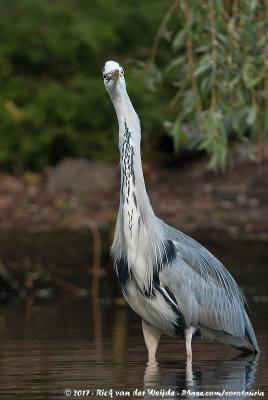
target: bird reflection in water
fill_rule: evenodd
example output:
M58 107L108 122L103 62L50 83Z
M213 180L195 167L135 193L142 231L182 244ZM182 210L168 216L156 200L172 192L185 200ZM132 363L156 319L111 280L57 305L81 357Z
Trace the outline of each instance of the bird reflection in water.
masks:
M242 392L249 392L253 390L252 386L254 384L259 355L241 355L231 360L220 361L203 363L193 372L192 362L187 361L185 367L178 370L178 365L173 368L161 366L157 363L147 363L144 378L144 399L151 398L158 399L174 399L183 397L188 398L196 398L194 393L201 392L214 392L216 397L210 396L210 398L220 398L215 392L221 393L225 392L240 392L241 396L229 394L228 399L244 399L249 397Z

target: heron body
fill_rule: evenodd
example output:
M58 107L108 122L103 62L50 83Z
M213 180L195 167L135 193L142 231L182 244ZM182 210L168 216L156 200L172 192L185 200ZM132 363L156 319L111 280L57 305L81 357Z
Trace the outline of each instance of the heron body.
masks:
M139 119L128 96L122 66L116 62L108 60L103 69L104 83L114 105L119 125L119 141L121 172L121 180L120 203L113 244L111 250L123 294L130 306L142 319L142 324L145 341L148 351L149 361L154 361L157 347L162 333L175 337L182 337L185 341L188 361L192 359L191 341L194 334L199 332L206 340L218 340L225 344L233 346L243 351L259 352L257 341L251 324L244 307L244 298L232 276L219 261L207 249L191 238L166 224L155 216L146 191L142 168L140 149L141 132Z

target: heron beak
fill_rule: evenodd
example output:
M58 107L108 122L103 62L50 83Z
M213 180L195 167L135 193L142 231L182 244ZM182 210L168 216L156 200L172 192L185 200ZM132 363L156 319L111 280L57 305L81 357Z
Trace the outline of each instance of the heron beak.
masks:
M114 82L118 81L119 77L119 70L115 70L115 71L111 77L110 80L113 80Z

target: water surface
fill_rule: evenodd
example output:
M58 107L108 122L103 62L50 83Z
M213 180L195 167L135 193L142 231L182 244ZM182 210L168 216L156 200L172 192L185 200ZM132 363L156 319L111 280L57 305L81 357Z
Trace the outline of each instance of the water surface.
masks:
M158 349L158 365L146 365L147 355L142 335L140 319L131 309L120 301L104 298L94 302L87 298L72 298L68 297L41 303L31 298L20 300L15 299L8 304L0 307L0 399L43 399L90 398L95 399L128 398L128 391L133 399L146 398L154 399L159 398L219 398L217 394L200 397L197 392L258 390L265 391L268 397L267 338L266 334L267 314L267 305L265 295L250 304L252 313L251 317L262 352L258 361L250 356L242 358L237 350L226 347L219 343L205 343L197 338L193 343L193 365L186 364L184 343L180 340L176 340L163 336ZM245 396L228 395L227 399L249 398ZM116 396L115 391L122 392Z

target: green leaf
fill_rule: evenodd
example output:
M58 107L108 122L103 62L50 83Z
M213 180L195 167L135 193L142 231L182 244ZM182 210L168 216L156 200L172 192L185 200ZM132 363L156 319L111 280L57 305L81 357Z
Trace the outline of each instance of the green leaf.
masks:
M244 66L243 64L242 71L242 77L245 84L248 89L248 86L250 82L249 74L248 71L248 67L246 63Z
M177 153L179 149L180 136L180 132L181 126L180 121L177 119L174 124L172 132L173 135L174 151Z
M212 140L213 140L212 137L213 136L210 136L204 140L199 144L197 148L199 149L197 150L204 150L208 151L209 147L210 148Z
M218 31L217 36L220 40L222 43L226 44L228 40L228 37L225 35L219 32Z
M200 45L202 46L198 46L195 50L196 53L205 53L210 50L210 46L208 45Z
M213 152L209 162L207 168L212 170L216 170L218 165L219 159L218 154L215 152Z
M246 119L246 121L249 126L253 126L255 124L258 113L258 111L256 107L253 107L249 109L248 115Z
M172 43L172 48L176 51L180 50L181 48L185 46L186 39L185 38L186 34L185 30L180 30L175 36Z
M200 65L194 72L194 76L197 77L207 71L211 69L212 65L211 67L211 64L207 64L203 65Z
M179 149L180 142L182 141L186 144L190 143L184 132L180 121L177 117L177 119L174 124L172 132L173 136L174 149L175 153L177 153Z
M170 70L183 64L186 62L186 59L184 55L180 56L179 56L173 59L169 64L166 69L166 72L169 72Z
M254 78L249 82L248 87L249 88L255 87L255 86L259 84L264 77L262 74L261 75Z

